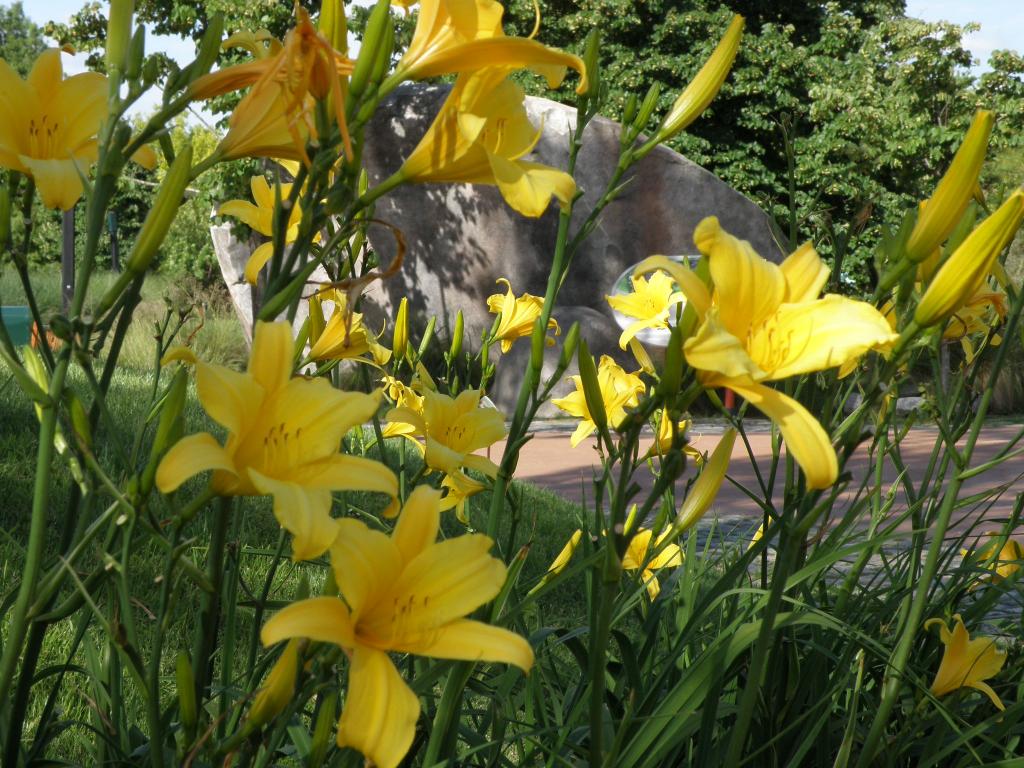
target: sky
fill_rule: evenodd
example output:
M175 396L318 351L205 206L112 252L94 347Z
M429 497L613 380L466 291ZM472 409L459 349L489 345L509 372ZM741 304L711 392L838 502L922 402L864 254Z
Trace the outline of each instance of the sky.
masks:
M907 15L930 21L946 20L959 24L978 22L982 28L966 37L965 44L977 61L977 69L983 69L991 51L1002 48L1024 50L1024 0L907 0ZM36 23L42 25L51 20L64 22L84 4L85 0L23 0L25 11ZM148 35L147 40L147 51L163 50L180 63L189 63L194 53L193 41L163 36ZM149 114L159 101L159 95L152 93L142 98L133 111L138 114ZM65 56L65 71L71 73L82 71L84 56L72 57ZM203 114L198 116L210 122L211 115ZM366 4L369 0L355 0L360 4Z

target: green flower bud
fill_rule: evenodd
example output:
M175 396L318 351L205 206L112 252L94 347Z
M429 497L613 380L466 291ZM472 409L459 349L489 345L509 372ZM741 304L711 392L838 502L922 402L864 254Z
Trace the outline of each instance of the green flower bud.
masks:
M81 400L76 394L71 392L69 409L72 427L75 435L79 442L87 449L91 451L92 447L91 430L87 413Z
M349 81L349 93L353 104L357 103L364 92L372 74L377 67L378 50L387 42L387 30L390 20L390 0L378 0L368 19L359 54Z
M310 768L318 768L322 765L333 740L331 736L336 718L337 706L337 695L329 692L322 703L317 716L312 736L308 764Z
M417 357L422 358L426 352L433 337L436 325L436 317L431 317L427 325L417 351Z
M535 372L539 372L542 368L545 345L545 326L541 323L541 319L539 316L535 322L533 331L531 335L531 350L530 363L531 367Z
M607 432L608 425L606 412L599 382L595 361L589 350L585 340L580 339L578 346L578 366L588 412L598 431L603 434Z
M156 195L152 207L146 217L134 243L126 264L126 271L136 276L142 274L150 265L165 237L177 213L190 177L192 165L192 149L190 145L180 151L169 169Z
M660 94L660 84L655 81L650 87L640 107L636 117L633 123L637 130L643 130L650 119L657 105Z
M209 18L208 25L199 45L196 59L188 68L188 79L189 83L208 73L216 62L220 50L224 27L224 14L219 12Z
M657 390L660 395L668 401L678 393L681 383L683 363L683 340L682 329L678 326L672 327L670 339L665 352L665 360L663 372Z
M322 4L318 24L319 31L331 44L333 48L342 54L347 56L348 52L347 29L347 21L342 0L325 0Z
M134 11L134 0L110 0L106 41L106 64L108 72L124 72L127 54L131 40L132 28L132 19Z
M135 80L143 71L143 66L145 59L145 29L143 25L139 25L131 39L130 45L125 66L125 75L128 80ZM153 63L151 67L146 67L147 71L151 69L155 72L158 65L157 59L152 59ZM156 78L156 74L153 75L153 82Z
M464 317L461 309L457 313L454 326L449 354L451 359L453 360L460 355L462 348L464 336Z
M565 337L559 359L558 364L558 376L561 376L568 367L575 355L579 340L579 321L573 323Z
M179 438L182 430L181 417L187 393L188 375L187 369L181 365L175 373L163 402L155 435L148 462L142 474L139 491L146 496L152 490L157 467L164 454Z
M600 76L601 72L599 60L600 46L600 31L596 28L592 28L585 39L583 59L589 87L587 94L593 97L598 97L600 93Z

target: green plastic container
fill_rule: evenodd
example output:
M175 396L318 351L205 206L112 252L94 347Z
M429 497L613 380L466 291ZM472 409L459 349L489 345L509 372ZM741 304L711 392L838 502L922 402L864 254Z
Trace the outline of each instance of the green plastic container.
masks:
M30 311L27 306L2 306L0 310L3 322L14 345L26 345L30 343L33 324Z

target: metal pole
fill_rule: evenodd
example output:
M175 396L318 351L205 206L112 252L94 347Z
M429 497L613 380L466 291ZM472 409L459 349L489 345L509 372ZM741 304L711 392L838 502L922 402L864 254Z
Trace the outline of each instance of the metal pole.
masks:
M114 272L121 273L121 266L119 256L119 248L117 224L117 215L115 211L109 211L107 217L108 230L110 235L111 251L111 267Z
M61 281L63 305L64 312L68 310L74 293L75 271L74 259L75 243L75 227L74 208L63 213L62 238L62 258Z

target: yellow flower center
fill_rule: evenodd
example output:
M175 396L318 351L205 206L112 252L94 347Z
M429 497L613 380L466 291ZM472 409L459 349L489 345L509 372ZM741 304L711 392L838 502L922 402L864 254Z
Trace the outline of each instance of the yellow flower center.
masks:
M54 150L56 146L56 135L60 126L55 122L51 122L48 115L43 114L37 124L35 118L30 118L28 131L29 135L29 150L27 154L34 158L49 158L54 156Z

